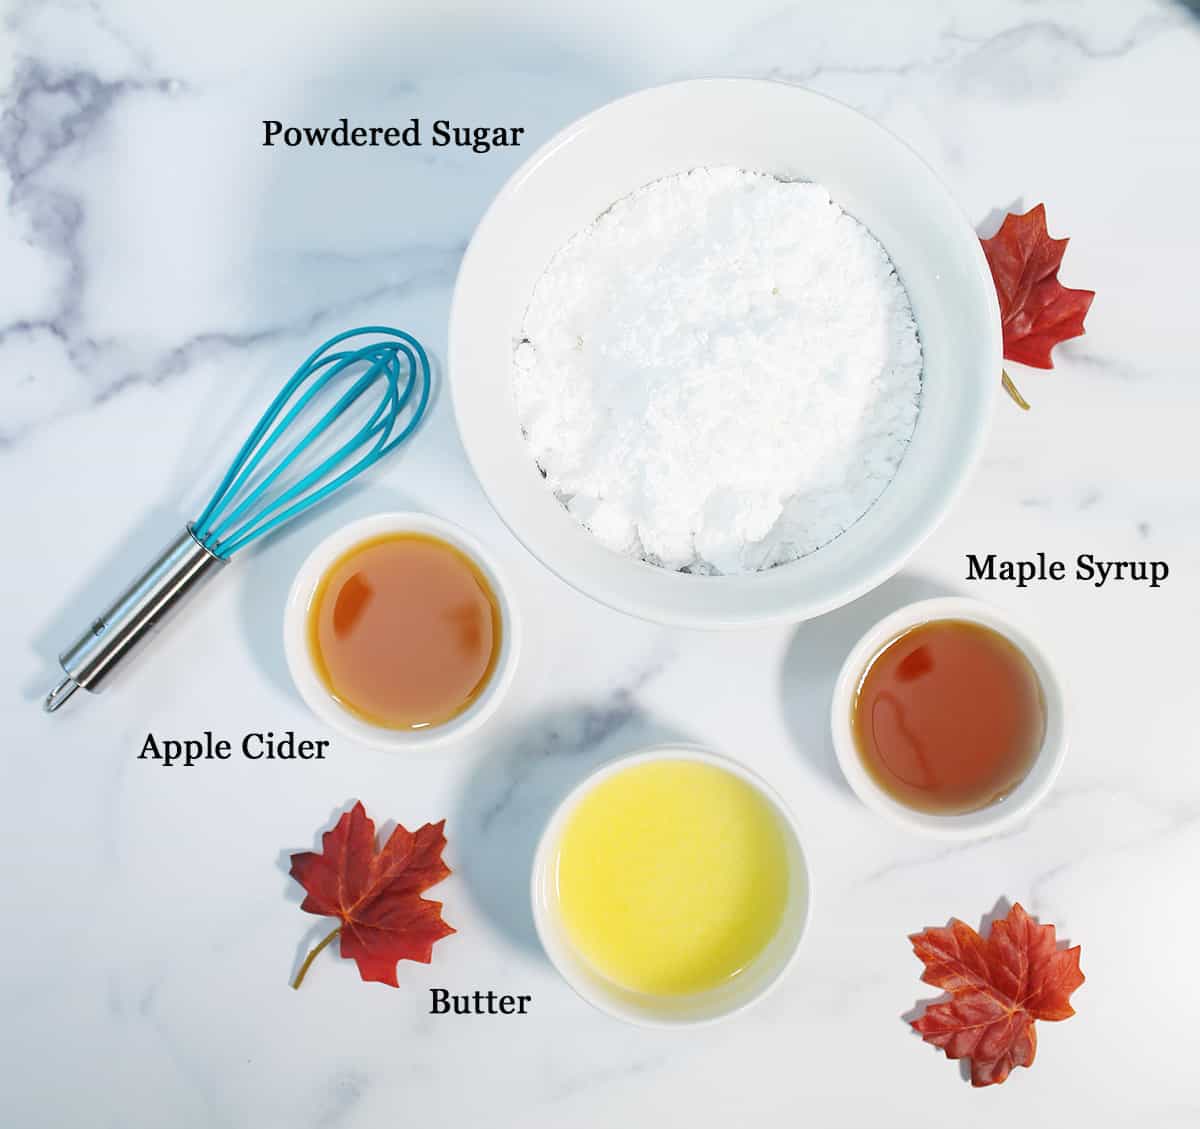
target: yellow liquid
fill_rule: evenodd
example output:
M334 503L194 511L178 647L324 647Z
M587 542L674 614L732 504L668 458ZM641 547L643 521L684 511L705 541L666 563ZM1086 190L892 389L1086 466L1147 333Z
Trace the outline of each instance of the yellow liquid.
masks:
M556 859L557 898L563 926L575 949L600 975L629 990L658 996L692 994L712 989L740 974L763 950L780 927L787 901L790 875L786 842L776 811L751 785L724 769L688 760L660 760L630 767L609 777L584 796L566 823Z

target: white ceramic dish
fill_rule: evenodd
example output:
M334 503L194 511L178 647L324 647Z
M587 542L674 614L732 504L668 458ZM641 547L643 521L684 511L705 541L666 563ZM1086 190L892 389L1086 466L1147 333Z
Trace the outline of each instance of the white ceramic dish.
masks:
M677 83L640 92L603 107L567 127L526 161L499 193L475 233L460 270L451 313L448 366L457 424L470 462L498 513L530 551L565 581L612 607L660 622L699 627L721 627L809 618L845 604L882 582L902 565L947 513L982 449L1001 371L1000 318L995 290L976 234L940 181L911 149L871 120L835 101L794 86L759 80L712 79ZM598 542L563 509L541 478L521 435L511 388L512 352L534 284L557 249L619 198L661 176L705 165L730 165L823 183L840 205L866 225L886 247L908 291L921 335L925 362L921 411L913 441L894 481L868 513L840 538L804 559L761 573L723 578L677 574L614 553Z
M303 700L320 719L349 736L379 748L402 750L425 749L477 729L495 710L513 677L520 648L521 628L516 610L508 596L506 583L492 558L476 540L454 524L418 511L375 514L349 523L322 541L302 564L289 592L284 613L284 648L290 674ZM310 602L320 578L335 560L357 544L382 534L402 532L425 533L442 539L468 555L486 577L499 604L502 624L501 650L488 685L467 710L443 724L419 730L398 730L375 726L346 710L332 697L314 668L307 636L307 621Z
M551 963L578 995L599 1009L620 1019L646 1026L673 1027L713 1022L747 1008L774 987L793 962L810 914L811 882L795 820L779 795L758 776L736 762L691 745L677 744L654 747L611 761L588 776L562 801L545 828L535 853L531 879L531 900L536 931ZM751 785L775 811L787 843L791 881L783 922L769 945L749 967L727 984L708 992L678 997L651 996L624 989L596 973L577 953L567 937L557 915L555 860L564 826L580 800L602 781L634 765L671 758L714 765Z
M864 803L911 831L944 839L974 839L997 833L1025 818L1049 794L1067 753L1065 696L1060 678L1041 645L1007 613L982 602L964 598L937 598L911 604L882 619L859 640L844 662L835 685L831 708L832 737L837 759L850 786ZM855 694L869 662L887 643L915 625L942 619L958 619L980 623L1004 635L1027 656L1041 684L1046 708L1046 730L1040 752L1023 781L1004 798L978 811L957 815L938 815L916 811L896 801L876 784L863 765L853 737L851 719Z

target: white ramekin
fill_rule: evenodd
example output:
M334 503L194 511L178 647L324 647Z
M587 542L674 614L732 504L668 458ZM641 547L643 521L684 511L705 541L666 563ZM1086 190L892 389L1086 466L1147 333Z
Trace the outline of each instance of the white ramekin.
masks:
M618 758L597 769L570 792L550 818L535 852L531 878L532 909L537 934L553 966L581 998L612 1016L644 1026L673 1027L710 1023L743 1010L772 990L793 962L811 910L811 884L796 821L778 794L765 781L737 762L689 744L660 745ZM566 823L581 800L603 781L635 765L674 759L706 764L725 770L753 787L775 812L786 841L789 860L790 884L784 919L774 938L748 969L726 984L707 992L680 996L652 996L624 989L599 975L582 959L567 937L557 912L555 863L559 842Z
M346 735L379 748L398 750L426 749L477 729L495 710L513 678L520 647L521 624L495 559L470 535L450 522L420 512L395 512L372 515L347 524L321 542L301 565L286 600L283 629L285 654L291 677L303 700L319 718ZM459 549L472 560L488 580L499 606L502 625L501 650L487 686L466 711L442 724L419 730L391 729L371 724L342 707L332 696L316 671L308 642L307 623L311 599L322 576L339 557L359 543L387 533L420 533L438 537Z
M1066 756L1065 696L1060 678L1041 645L1005 611L968 598L948 597L931 599L910 604L885 617L864 634L847 656L835 684L831 708L832 741L840 767L852 789L864 803L911 831L939 838L965 840L994 834L1025 818L1048 795ZM939 815L917 811L896 801L876 783L863 765L852 731L852 713L856 692L869 663L887 643L914 626L944 619L966 620L987 626L1010 640L1029 660L1040 682L1045 701L1046 728L1041 749L1023 781L1006 797L977 811L955 815Z

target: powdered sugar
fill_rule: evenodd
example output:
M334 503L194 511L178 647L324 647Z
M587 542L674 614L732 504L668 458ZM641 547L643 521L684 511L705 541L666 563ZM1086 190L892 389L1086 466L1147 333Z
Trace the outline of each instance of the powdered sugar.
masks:
M866 228L841 210L823 187L730 168L712 168L667 177L623 198L559 250L536 285L514 350L513 381L518 413L531 452L560 501L606 546L668 568L727 573L754 571L804 556L840 535L878 499L895 474L917 422L922 352L908 298L884 250Z

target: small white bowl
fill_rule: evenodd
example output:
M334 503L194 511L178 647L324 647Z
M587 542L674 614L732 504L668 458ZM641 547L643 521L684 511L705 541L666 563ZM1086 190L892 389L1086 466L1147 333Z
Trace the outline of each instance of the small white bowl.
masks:
M1024 819L1048 794L1066 757L1065 697L1061 681L1043 648L1009 614L980 601L947 596L909 604L878 622L856 644L844 662L834 688L831 711L833 745L843 774L858 797L867 805L911 831L938 838L961 840L980 838L997 833ZM947 619L965 620L983 625L1008 638L1028 658L1040 683L1045 701L1046 725L1042 746L1023 781L1005 797L977 811L954 815L924 813L901 804L882 789L864 768L852 731L852 713L855 696L868 664L889 642L916 625Z
M551 963L578 995L600 1010L628 1022L650 1027L679 1027L713 1022L743 1010L772 990L793 962L810 914L811 884L795 820L779 795L765 781L737 762L689 744L657 746L615 759L592 773L571 791L554 812L541 837L535 853L531 879L531 899L536 932ZM749 967L730 982L706 992L679 996L654 996L625 989L598 974L579 955L567 937L557 912L555 860L564 826L583 797L609 777L639 764L673 759L708 764L732 774L752 786L775 811L788 851L790 882L784 918L774 938Z
M449 388L464 449L493 506L518 539L551 570L581 591L614 608L654 621L696 628L723 628L813 618L861 596L898 570L948 513L984 447L1002 368L1001 325L996 290L977 235L950 193L914 151L871 119L825 96L782 82L741 79L699 79L655 87L614 101L571 124L529 157L501 190L476 229L460 268L451 309L448 351ZM512 390L513 351L535 283L560 247L618 200L653 180L701 166L732 166L824 184L841 207L868 227L888 251L911 300L924 351L923 388L916 430L895 478L871 508L840 537L802 559L751 575L697 576L673 572L612 551L586 530L548 490L523 437Z
M520 646L520 622L496 562L473 537L454 524L418 511L375 514L349 523L322 541L301 565L289 593L284 612L284 648L290 675L303 700L321 720L351 737L379 748L398 750L426 749L475 730L494 712L513 678ZM311 599L322 576L338 558L359 543L387 533L426 533L450 543L471 559L485 576L499 605L502 626L501 649L488 684L468 709L443 724L415 730L391 729L369 723L343 708L332 696L315 669L308 641L308 616Z

